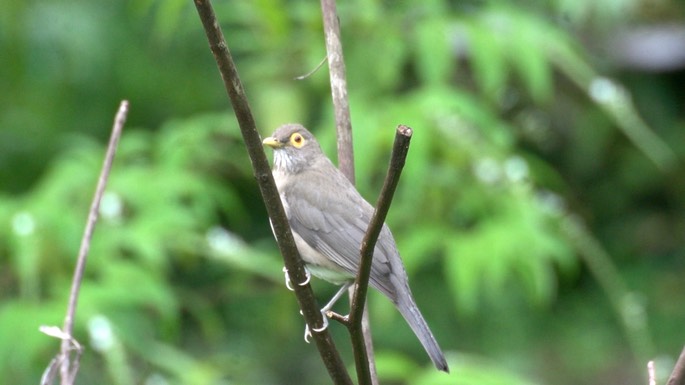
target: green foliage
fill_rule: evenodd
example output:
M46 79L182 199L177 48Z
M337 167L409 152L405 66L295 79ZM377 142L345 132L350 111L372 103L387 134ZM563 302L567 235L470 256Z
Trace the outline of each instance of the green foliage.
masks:
M533 385L537 383L521 377L503 368L497 364L477 357L467 356L457 356L452 360L455 362L453 370L458 371L461 375L456 379L448 379L434 372L425 372L411 383L418 385L459 385L476 384L499 385Z
M529 166L524 157L513 148L515 130L504 122L493 119L491 108L471 96L445 89L423 89L393 101L393 105L368 110L363 108L357 109L366 117L369 127L392 127L386 116L399 116L416 127L409 160L403 175L402 186L411 186L408 190L400 191L393 208L393 217L400 216L395 227L407 232L408 239L400 232L400 248L410 272L425 263L425 256L442 255L445 259L445 275L458 309L473 313L484 289L494 300L512 277L522 282L533 302L546 303L552 300L556 285L556 267L569 274L575 266L572 248L558 230L558 213L539 197L532 186ZM389 143L390 131L369 131L355 148L360 153L369 154L383 142ZM359 163L358 174L360 181L372 179L370 173L379 171L375 161Z
M557 32L554 27L534 17L510 7L492 6L478 13L477 17L471 17L464 21L466 28L466 36L473 59L474 76L480 88L489 96L496 99L509 83L509 73L519 79L523 90L527 91L534 102L541 103L548 102L553 92L550 63L548 58L547 36ZM564 44L564 40L556 39L554 44Z
M79 301L77 332L81 335L86 324L94 351L101 353L112 383L119 384L133 383L135 377L129 362L132 357L147 359L149 352L139 346L155 345L192 367L199 365L170 344L182 336L181 313L200 319L206 317L204 308L201 315L180 296L176 270L197 264L197 257L221 260L239 259L246 270L270 278L275 278L279 263L262 256L229 230L217 227L220 213L231 213L227 225L245 225L250 221L238 189L224 182L225 178L244 179L251 175L245 156L225 157L227 153L244 153L226 117L200 116L192 120L171 122L155 134L132 131L121 140L117 158L100 211L101 219L90 250L90 258ZM38 326L44 322L58 323L66 301L72 261L78 250L78 244L103 153L101 147L86 139L76 139L77 147L56 160L36 188L20 200L4 199L3 222L11 224L10 232L3 235L4 247L12 258L16 282L18 301L5 302L0 313L0 322L10 330L30 320L31 332L24 340L37 342L21 344L25 349L18 355L24 360L2 360L1 377L23 382L27 380L19 373L29 372L34 357L44 357L55 344L46 337L37 333ZM217 383L210 379L200 380L207 372L199 377L183 372L182 383ZM0 351L3 356L16 355L17 350L8 343ZM174 361L162 364L152 360L165 370L176 367Z
M352 113L358 187L372 203L381 187L394 127L401 123L415 128L409 156L388 220L403 256L416 299L450 360L452 375L435 372L409 330L388 302L372 295L370 308L381 379L396 384L472 384L595 383L619 370L639 378L646 358L680 351L678 295L684 289L680 278L685 187L679 163L682 111L659 115L658 125L638 113L678 104L668 89L652 85L648 98L630 97L640 93L609 63L596 61L583 43L620 28L637 10L635 1L476 2L352 0L338 3ZM103 154L102 144L115 100L128 97L133 105L102 204L79 302L75 335L86 347L80 377L83 383L124 384L320 384L329 381L313 347L300 342L302 323L292 296L282 286L281 266L247 156L230 111L206 113L225 108L224 91L191 3L149 0L133 2L1 3L0 36L4 112L0 119L0 224L0 322L0 352L0 378L9 383L36 383L59 343L37 331L39 326L61 324L75 258ZM326 67L302 81L292 80L316 67L325 55L320 10L317 1L264 1L216 2L215 6L263 135L289 120L302 122L314 131L333 160L335 136ZM346 358L350 355L339 327L331 325ZM333 288L314 282L322 301Z

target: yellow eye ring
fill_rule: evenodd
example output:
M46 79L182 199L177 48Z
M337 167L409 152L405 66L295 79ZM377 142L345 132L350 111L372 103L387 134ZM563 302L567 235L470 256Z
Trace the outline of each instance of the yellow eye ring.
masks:
M290 136L290 142L293 147L297 148L301 148L305 143L305 138L299 133L295 133Z

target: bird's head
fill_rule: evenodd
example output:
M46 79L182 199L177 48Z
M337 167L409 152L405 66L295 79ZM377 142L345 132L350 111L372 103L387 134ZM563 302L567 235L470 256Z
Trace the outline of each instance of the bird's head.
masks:
M315 138L306 128L299 124L287 124L277 128L273 134L263 140L263 144L271 147L274 151L274 168L277 170L290 173L297 173L312 165L321 158L325 158L319 145Z

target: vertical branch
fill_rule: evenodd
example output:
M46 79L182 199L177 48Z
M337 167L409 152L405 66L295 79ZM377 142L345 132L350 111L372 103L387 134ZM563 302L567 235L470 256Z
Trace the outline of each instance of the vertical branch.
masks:
M335 0L321 0L332 96L336 121L338 157L338 166L341 172L354 184L355 182L351 123L344 61L340 33L339 21L336 9ZM355 354L357 371L360 383L378 384L368 314L366 310L366 295L373 251L368 258L368 271L362 275L362 268L358 274L355 288L351 289L351 314L357 314L356 321L349 323ZM366 249L373 250L378 234L370 237L372 245ZM387 213L386 208L378 227L379 233ZM373 229L375 225L370 225L366 239ZM407 128L407 137L411 137L411 129ZM402 158L402 165L406 154L406 149ZM391 200L392 192L388 201L388 209ZM361 287L363 291L357 291Z
M350 115L344 59L340 35L340 28L336 8L335 0L321 0L321 4L330 79L332 98L336 123L337 135L338 167L343 174L354 184L355 179L353 153L351 119Z
M80 288L87 260L88 253L95 225L97 221L100 202L103 195L112 165L117 146L128 112L128 101L123 100L121 103L115 118L111 135L103 164L89 212L77 259L65 318L62 331L64 337L61 342L60 357L56 362L61 362L61 368L60 372L62 385L69 385L73 383L78 366L76 361L72 367L70 357L74 342L72 335L74 318L77 306Z
M340 32L339 19L337 14L335 0L321 0L326 49L329 69L332 99L336 124L337 140L338 168L354 186L355 180L354 159L352 141L352 131L344 60ZM361 333L363 337L364 345L354 345L355 357L360 358L357 362L357 371L360 384L366 383L374 385L378 385L376 367L373 352L373 345L368 315L366 301L363 301L362 306ZM354 295L351 287L350 292L350 299ZM362 364L361 359L367 360Z
M322 317L309 284L297 284L307 281L305 270L296 247L262 144L244 90L228 47L209 0L195 0L195 4L213 54L235 113L267 211L269 215L280 251L294 288L296 296L306 322L312 329L324 324ZM335 384L352 384L350 377L328 331L313 333L313 338L328 372Z

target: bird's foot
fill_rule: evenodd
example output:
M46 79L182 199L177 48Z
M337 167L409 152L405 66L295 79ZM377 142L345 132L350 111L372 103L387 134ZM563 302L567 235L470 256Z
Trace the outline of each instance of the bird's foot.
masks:
M305 342L310 343L309 338L312 337L312 331L318 333L322 332L328 328L329 321L326 313L323 309L321 312L322 314L323 324L321 327L317 328L310 328L308 324L307 323L305 327L304 338Z
M284 266L282 271L284 272L285 280L285 284L289 291L294 291L294 289L292 286L292 282L289 276L288 269ZM304 282L298 284L298 286L302 286L301 287L306 285L310 282L311 278L311 274L308 269L307 270L305 266L305 270L306 278Z

